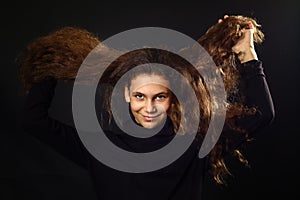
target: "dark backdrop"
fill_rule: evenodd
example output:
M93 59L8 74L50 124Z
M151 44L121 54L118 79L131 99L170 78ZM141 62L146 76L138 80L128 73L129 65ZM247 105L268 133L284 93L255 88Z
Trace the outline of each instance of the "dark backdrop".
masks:
M299 44L300 4L297 0L273 1L218 1L214 0L189 2L185 1L156 2L150 1L132 3L128 1L119 2L83 1L64 1L50 0L48 1L9 1L10 6L1 7L9 13L1 13L2 28L1 32L2 36L1 71L1 161L0 198L4 200L16 197L16 188L21 199L95 199L94 192L90 183L90 179L84 170L65 159L38 141L23 134L17 123L23 101L21 96L15 96L18 89L14 59L17 54L24 46L37 37L64 26L78 26L86 29L96 34L103 40L120 32L133 28L151 26L170 28L181 32L193 38L197 39L224 14L241 14L255 17L263 26L266 37L265 42L256 48L263 63L276 109L276 117L274 123L253 143L244 152L250 163L251 168L245 168L237 163L233 162L232 169L234 176L226 188L219 188L208 181L205 188L206 192L204 196L208 199L260 199L264 196L284 197L289 200L292 196L299 196L296 186L299 179L298 148L299 130L298 126L299 100ZM61 104L57 106L56 113L58 117L65 118L65 111L71 107L64 97ZM69 95L70 88L64 87L58 88L58 93ZM14 170L17 165L19 170ZM14 181L17 176L19 181Z

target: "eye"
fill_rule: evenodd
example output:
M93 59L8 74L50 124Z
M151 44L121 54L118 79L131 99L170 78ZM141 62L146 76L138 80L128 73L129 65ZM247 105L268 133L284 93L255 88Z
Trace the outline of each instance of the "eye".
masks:
M138 95L134 95L136 99L140 100L144 99L144 95L142 94L136 94Z
M158 95L157 97L156 95L156 100L163 100L167 97L164 95Z

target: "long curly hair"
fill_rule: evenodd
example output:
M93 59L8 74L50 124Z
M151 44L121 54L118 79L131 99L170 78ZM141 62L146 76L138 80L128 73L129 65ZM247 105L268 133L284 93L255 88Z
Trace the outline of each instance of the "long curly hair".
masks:
M254 43L258 44L262 43L264 39L264 34L261 29L261 25L254 18L238 15L233 15L226 18L212 26L207 30L205 34L200 37L198 41L206 50L211 56L223 78L226 92L235 101L228 102L225 125L224 129L240 132L244 134L246 140L251 140L248 135L247 131L240 128L235 125L235 119L236 119L243 115L252 115L256 112L255 108L249 108L243 105L244 97L239 95L238 87L240 75L237 67L238 59L238 55L233 52L232 47L244 36L242 29L249 29L249 22L253 23L254 33L253 37ZM212 173L216 182L221 184L225 183L224 178L230 173L223 159L223 155L229 148L231 142L227 137L217 143L211 153L210 160ZM231 148L232 153L237 156L240 161L248 165L248 162L238 149L232 150Z
M184 79L180 79L172 80L172 84L176 83L177 91L180 92L179 96L185 96L184 103L193 109L186 110L178 100L175 94L172 94L171 105L168 111L168 115L173 123L174 127L174 132L178 134L189 134L192 130L191 126L198 122L196 139L200 147L207 133L212 115L212 106L215 105L220 109L225 108L226 112L224 130L229 131L233 131L233 134L244 134L246 140L248 136L246 130L237 126L235 122L240 116L251 115L255 114L255 109L246 107L242 103L225 102L224 105L219 105L210 95L208 87L218 89L219 85L209 85L209 87L200 73L186 60L178 55L165 50L149 48L144 49L132 51L119 57L107 68L100 79L99 84L103 84L106 86L101 88L101 92L103 97L102 105L97 106L104 108L104 113L99 113L99 120L103 125L108 121L105 118L108 112L109 124L113 117L111 105L113 91L117 83L123 85L123 89L128 83L128 79L131 80L141 74L158 75L170 81L169 76L176 77L172 73L172 71L168 71L168 77L165 71L154 69L150 65L145 69L137 70L125 81L120 81L123 76L130 70L138 66L150 63L157 63L169 66L183 75ZM224 161L224 156L232 151L230 139L222 136L218 138L216 134L212 134L209 139L216 144L211 151L209 155L210 167L210 171L215 181L219 184L225 183L225 177L230 173ZM190 95L186 95L186 86L184 82L189 84L192 88L197 98L197 103L194 102ZM123 105L127 104L124 97L124 92L122 89L113 97L123 101ZM237 149L233 151L244 164L248 162ZM122 117L114 116L114 120L118 121L120 124L127 123L122 121ZM221 117L222 113L216 112L216 118ZM199 113L195 108L199 108Z
M34 41L24 49L17 58L18 73L24 87L25 91L28 91L34 83L50 77L57 79L71 80L75 78L79 68L86 57L96 46L100 44L100 40L94 35L83 29L71 27L66 27L49 34ZM254 26L254 41L259 44L264 40L264 35L260 29L260 25L252 18L241 16L230 16L221 23L214 24L198 41L213 59L217 67L216 72L221 74L222 76L227 94L234 97L236 101L232 102L228 101L227 106L224 130L233 130L233 132L244 133L245 139L249 139L247 132L236 125L235 120L241 116L246 115L253 115L256 109L243 106L243 97L238 95L239 72L237 68L237 56L232 52L232 48L243 35L242 29L248 27L249 20ZM214 100L209 95L207 87L214 87L214 85L208 86L195 68L190 66L187 61L169 52L156 49L144 49L141 51L133 51L118 58L107 69L104 73L100 81L108 84L103 93L105 97L103 106L111 115L110 101L113 88L117 81L130 69L139 65L156 62L170 66L177 70L184 75L194 90L198 99L198 105L201 113L197 138L201 140L204 138L208 128L212 113L211 106ZM223 184L225 180L224 177L230 173L224 161L224 156L230 149L231 140L225 137L220 137L217 143L212 150L209 156L211 173L217 183ZM174 130L178 130L182 126L180 122L190 121L191 124L198 116L184 111L176 99L172 103L169 114L174 124ZM235 152L241 162L247 163L242 154L236 148ZM110 50L105 53L109 54Z
M249 29L249 22L253 23L254 33L253 38L255 43L259 44L263 42L264 38L264 34L261 29L261 25L257 23L255 19L248 17L239 15L237 16L229 16L223 20L219 23L217 23L209 28L206 33L199 38L198 41L206 50L211 56L221 72L223 73L225 87L228 93L234 92L236 88L237 81L239 76L236 66L237 59L237 55L232 51L232 47L243 37L243 29Z
M78 69L86 57L100 42L97 36L82 28L74 27L64 27L54 31L44 36L37 38L22 50L16 58L16 64L18 68L18 77L22 84L26 94L31 89L32 84L47 78L52 77L59 79L64 79L66 80L75 79Z
M101 91L104 95L104 101L103 106L111 118L112 116L111 107L111 101L112 93L118 81L131 69L135 69L135 71L124 81L120 81L119 84L123 85L123 88L127 85L130 85L130 81L141 74L154 75L158 75L173 83L171 87L174 87L175 83L177 88L178 93L172 95L170 107L168 111L168 114L174 126L174 131L179 134L189 133L191 128L190 124L198 123L199 124L197 133L206 133L209 123L211 106L210 98L203 79L195 68L187 61L178 55L165 50L152 48L144 48L142 49L129 52L119 57L107 68L100 79L99 84L105 84L106 88L101 88ZM152 67L152 65L138 69L134 68L149 63L153 64L157 63L172 67L174 69L184 76L183 80L174 74L177 72ZM197 106L201 115L192 109L188 111L183 108L176 97L176 95L184 98L183 101L191 108L195 108ZM194 102L187 94L185 86L190 83L197 98L197 102ZM123 89L113 98L116 98L122 100L125 102ZM116 120L120 120L119 123L122 123L122 119L114 119ZM170 81L171 76L173 80Z

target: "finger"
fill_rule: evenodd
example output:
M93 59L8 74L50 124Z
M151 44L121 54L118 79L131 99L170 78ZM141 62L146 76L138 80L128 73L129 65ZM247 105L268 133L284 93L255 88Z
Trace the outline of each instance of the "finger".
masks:
M250 21L249 20L248 25L249 29L254 29L254 26L252 22Z
M222 20L225 19L229 17L228 15L224 15L223 18L223 19L218 19L218 23L220 23L224 21Z

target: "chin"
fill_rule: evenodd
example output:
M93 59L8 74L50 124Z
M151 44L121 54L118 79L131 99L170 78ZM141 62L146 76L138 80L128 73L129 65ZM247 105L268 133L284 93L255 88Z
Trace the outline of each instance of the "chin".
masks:
M158 125L158 123L156 122L142 122L144 123L140 123L143 127L147 129L151 129L157 127Z
M142 126L147 129L151 129L157 127L157 125L155 124L143 124Z

